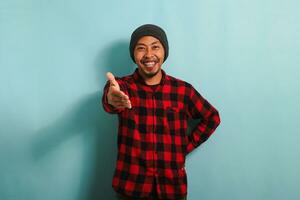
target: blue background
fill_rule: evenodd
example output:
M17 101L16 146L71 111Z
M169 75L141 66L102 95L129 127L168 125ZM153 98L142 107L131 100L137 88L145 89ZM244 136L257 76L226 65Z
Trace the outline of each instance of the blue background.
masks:
M188 200L225 200L293 200L300 199L299 120L298 116L300 97L299 89L300 33L299 12L300 0L213 0L185 1L173 0L131 1L117 0L112 1L90 0L85 1L63 0L0 0L0 175L0 200L77 200L114 199L111 180L116 158L116 141L117 117L104 112L100 102L103 86L106 81L105 74L109 70L119 77L133 72L135 67L128 54L128 45L131 32L138 26L145 23L154 23L163 27L168 35L170 47L170 55L163 67L167 73L189 82L219 110L222 120L221 125L209 140L188 156L186 167L188 172Z

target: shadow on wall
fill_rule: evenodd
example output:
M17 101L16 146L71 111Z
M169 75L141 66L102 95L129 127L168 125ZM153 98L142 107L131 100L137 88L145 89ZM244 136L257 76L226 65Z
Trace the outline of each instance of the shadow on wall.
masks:
M114 199L115 194L111 186L112 178L115 166L115 162L117 157L117 129L118 125L116 116L111 116L103 111L101 108L101 124L105 123L106 130L105 132L110 135L106 136L104 142L101 137L98 139L99 143L96 148L95 167L94 173L91 177L90 186L86 200ZM97 74L106 77L106 72L110 71L116 76L121 77L130 74L134 71L134 67L129 54L129 42L123 41L118 41L105 49L105 53L98 56L95 65L98 71ZM103 146L106 146L105 149L112 149L113 145L114 152L109 152L109 155L103 154ZM100 126L98 132L103 131L103 127ZM105 62L103 64L103 58L105 58ZM107 158L104 161L103 158Z
M95 63L98 76L100 75L104 77L106 76L105 73L109 71L113 73L116 76L121 77L133 73L135 68L136 68L135 64L131 59L129 52L129 41L120 40L105 49L105 52L100 54L96 60L96 63ZM103 61L104 58L104 63Z
M87 134L88 142L93 147L87 147L89 151L87 163L83 163L84 168L87 172L83 172L81 180L85 180L81 184L80 199L88 200L109 199L114 199L115 194L111 186L111 183L114 170L117 153L117 130L118 124L116 115L109 115L103 110L101 102L103 83L100 86L101 91L89 95L83 98L77 103L75 103L71 110L63 114L63 116L48 126L38 131L38 136L33 142L33 147L32 151L35 160L40 160L50 152L57 149L59 145L63 144L65 141L78 134ZM135 70L128 51L128 42L118 41L105 49L105 53L100 54L96 59L95 63L96 73L96 77L103 76L102 80L105 79L105 72L110 71L117 76L123 76L131 73Z

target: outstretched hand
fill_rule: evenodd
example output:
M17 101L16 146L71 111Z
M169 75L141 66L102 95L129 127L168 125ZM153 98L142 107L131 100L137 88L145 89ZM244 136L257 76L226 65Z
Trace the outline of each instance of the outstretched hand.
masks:
M120 87L118 83L115 79L114 75L110 72L109 71L106 75L107 78L110 83L109 89L107 95L107 99L109 104L116 108L127 108L131 109L131 103L128 96L122 91L121 92Z

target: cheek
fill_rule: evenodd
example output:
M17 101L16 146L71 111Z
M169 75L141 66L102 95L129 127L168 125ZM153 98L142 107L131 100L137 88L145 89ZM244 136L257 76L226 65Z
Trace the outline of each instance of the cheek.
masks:
M141 58L142 60L143 55L140 53L134 53L134 57L136 62L140 62Z
M163 63L164 59L164 54L161 54L160 57L160 63Z
M164 55L164 51L159 51L161 52L158 52L159 57L162 59L164 59L165 53Z

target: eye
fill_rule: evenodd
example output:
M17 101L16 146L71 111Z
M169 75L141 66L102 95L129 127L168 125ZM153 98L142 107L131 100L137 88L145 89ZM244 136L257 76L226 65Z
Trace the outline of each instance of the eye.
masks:
M152 48L156 50L160 48L160 46L156 45L155 44Z
M137 50L141 51L145 49L146 48L142 46L138 46L137 48L136 46L136 50Z

